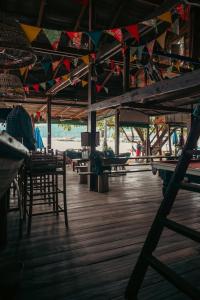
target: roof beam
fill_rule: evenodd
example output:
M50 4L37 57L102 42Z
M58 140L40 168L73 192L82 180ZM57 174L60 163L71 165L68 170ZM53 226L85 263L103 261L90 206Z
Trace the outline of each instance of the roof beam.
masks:
M192 111L192 110L187 108L177 107L170 106L156 105L147 105L140 103L130 103L132 104L124 105L122 106L125 108L133 108L148 109L153 110L174 112L191 113Z
M200 93L200 81L199 83L200 70L197 70L190 73L185 74L179 77L172 79L164 80L143 88L139 88L132 91L116 97L107 100L92 104L89 108L90 111L94 111L104 109L106 108L119 106L123 104L133 102L147 104L150 97L165 96L167 102L167 95L170 93L177 92L183 94L188 88L198 87ZM176 98L178 100L178 94Z

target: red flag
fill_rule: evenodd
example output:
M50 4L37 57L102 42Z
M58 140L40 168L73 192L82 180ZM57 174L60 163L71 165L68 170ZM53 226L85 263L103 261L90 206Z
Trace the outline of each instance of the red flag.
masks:
M63 61L63 63L65 66L68 72L70 72L71 66L71 62L67 59L65 58Z
M183 21L188 21L189 19L190 7L188 4L185 8L183 4L178 4L176 8L177 13L178 13Z
M76 34L76 32L70 32L66 31L65 33L67 34L69 38L73 40L75 38Z
M99 93L102 89L102 85L96 84L96 92Z
M121 29L109 29L111 30L106 30L106 32L113 36L113 37L121 43L123 41L123 37Z
M35 84L33 84L33 89L37 92L39 92L39 84L37 83Z
M40 119L41 114L40 111L37 111L36 114L38 119Z
M120 75L121 71L121 67L118 65L117 64L115 68L117 75Z
M115 65L114 60L111 59L110 62L111 70L114 70L115 69Z
M25 93L29 94L29 86L24 86L24 89Z
M139 42L140 38L139 34L138 25L136 24L132 24L134 25L129 25L125 27L126 29L132 36L133 37Z
M75 0L85 6L88 6L89 2L89 0Z
M95 61L96 59L96 53L92 53L90 54L92 59Z
M59 83L61 81L61 77L57 77L59 78L55 78L56 83Z

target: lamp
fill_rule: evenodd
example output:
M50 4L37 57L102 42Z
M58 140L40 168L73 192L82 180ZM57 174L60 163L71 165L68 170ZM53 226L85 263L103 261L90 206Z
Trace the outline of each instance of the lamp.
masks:
M33 52L29 43L24 33L20 27L19 23L15 20L8 17L4 14L0 14L0 68L7 69L14 69L26 66L35 63L36 57Z
M4 100L13 100L11 99L18 100L24 100L25 98L25 94L23 86L21 80L15 75L3 73L1 74L0 75L0 101L3 97Z

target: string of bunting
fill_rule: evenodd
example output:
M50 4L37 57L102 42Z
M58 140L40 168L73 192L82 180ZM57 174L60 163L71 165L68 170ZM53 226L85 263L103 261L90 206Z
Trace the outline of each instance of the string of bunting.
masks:
M39 34L43 32L49 41L51 45L53 50L57 50L62 34L66 35L69 38L73 45L80 49L81 43L82 35L85 34L90 37L96 50L99 46L99 43L103 32L108 34L114 37L118 42L123 43L123 33L122 29L128 31L131 36L139 43L140 41L140 35L139 28L138 24L133 24L119 28L110 29L106 30L101 30L89 32L85 31L86 32L74 32L66 31L52 30L44 28L32 26L24 24L20 24L28 39L31 43L36 40ZM150 26L156 27L157 19L167 23L172 24L172 17L173 13L170 11L165 13L153 19L146 21L140 23ZM189 14L189 5L180 4L176 7L175 11L180 17L184 21L188 20ZM88 5L88 0L78 0L84 5Z
M161 20L170 24L170 28L169 28L159 36L145 45L139 45L136 47L131 47L130 62L133 62L137 59L141 59L144 48L146 47L151 58L154 48L155 42L157 42L163 50L165 47L165 42L167 30L172 32L177 35L179 35L179 20L178 18L172 22L172 12L167 12L157 17L157 19ZM79 58L74 58L73 62L66 58L62 59L62 63L65 67L67 73L61 76L52 79L47 81L24 86L25 93L29 93L30 88L33 88L35 92L39 92L41 89L46 91L47 85L50 87L56 83L70 79L69 74L71 70L72 64L76 67L79 59L83 61L88 66L90 61L89 55L85 55ZM61 35L63 31L44 29L41 28L23 24L21 24L22 28L27 36L30 42L34 41L42 30L44 32L51 44L53 49L56 50L58 47ZM77 47L80 47L81 43L82 34L84 33L91 37L91 38L96 48L100 40L103 31L83 32L69 32L65 31L64 33L70 38ZM181 19L185 21L188 20L189 14L189 9L187 5L186 9L183 4L177 5L176 11L179 15ZM130 34L139 43L140 39L140 35L137 23L129 26L124 27ZM57 70L61 64L60 60L57 61L41 63L46 74L51 67L53 72ZM117 28L115 29L105 30L105 32L113 36L117 40L121 43L123 43L123 36L121 28ZM109 63L111 70L113 70L119 75L122 71L120 66L115 64L111 59ZM96 88L97 94L103 90L108 94L108 88L99 84L96 84ZM33 67L29 66L30 67L20 68L21 76L27 76L27 72ZM87 86L88 82L84 80L72 81L72 85L76 85L79 81L83 87ZM153 23L155 27L155 18L141 23L144 23L148 26L152 26ZM178 61L174 66L180 71L180 66ZM93 53L91 58L95 59L95 53ZM135 82L135 77L130 80Z

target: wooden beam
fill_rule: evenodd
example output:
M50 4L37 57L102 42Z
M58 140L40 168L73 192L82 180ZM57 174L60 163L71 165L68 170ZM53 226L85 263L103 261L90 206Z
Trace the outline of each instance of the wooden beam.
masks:
M40 27L41 27L43 17L44 13L45 6L46 4L46 0L41 0L39 12L37 22L37 26Z
M191 113L191 109L179 107L166 106L160 105L150 105L139 103L131 103L127 105L122 105L122 107L135 108L144 109L148 109L161 111L166 112L178 112L187 113Z
M51 130L51 97L48 97L47 104L47 130L48 134L47 139L47 148L50 149L51 149L51 137L52 139Z
M156 97L161 95L165 95L167 101L167 95L176 91L182 94L189 88L198 87L200 93L200 83L199 78L200 74L200 70L197 70L190 73L185 74L177 78L164 80L143 88L139 88L132 91L116 97L90 105L89 111L94 111L103 109L111 107L116 107L126 103L134 102L139 103L148 104L148 98ZM177 98L178 100L178 95Z

